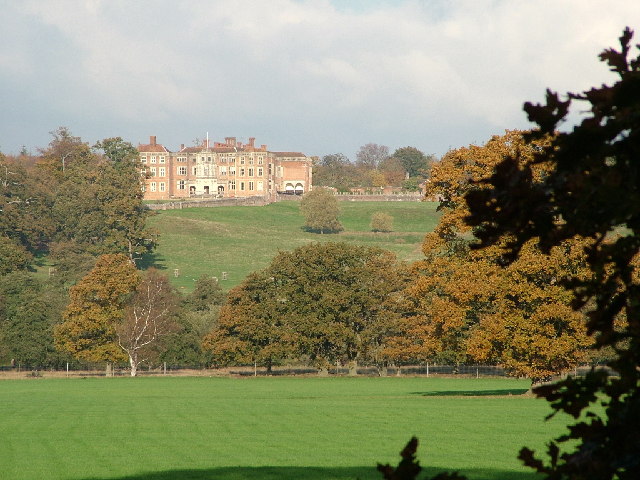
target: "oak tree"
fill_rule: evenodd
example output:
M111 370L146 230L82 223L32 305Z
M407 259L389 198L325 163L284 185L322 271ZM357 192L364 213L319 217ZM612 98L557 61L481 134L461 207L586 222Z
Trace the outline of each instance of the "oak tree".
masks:
M423 248L425 259L414 266L418 280L406 291L406 313L400 334L389 343L388 352L403 360L415 359L460 362L470 359L501 364L514 375L527 376L535 381L570 369L583 359L587 341L581 315L570 310L571 293L559 283L569 273L582 271L584 256L580 245L564 244L546 254L530 244L521 260L506 266L502 261L501 244L482 251L472 250L473 232L466 222L468 211L463 195L476 188L476 182L490 176L494 168L505 156L517 150L522 158L531 158L536 146L526 147L521 132L507 132L504 136L492 138L487 144L451 151L434 167L428 193L442 198L440 208L443 212L436 230L426 236Z
M517 153L506 158L497 166L494 174L466 196L471 212L469 222L475 226L483 247L491 248L509 238L503 247L505 260L519 259L527 245L534 241L545 253L576 237L591 239L584 252L591 276L572 275L565 284L575 294L574 309L589 309L586 327L595 340L595 348L612 347L616 355L609 365L617 374L611 377L603 370L593 370L583 378L569 378L554 384L537 388L536 393L549 401L556 412L565 412L580 420L569 428L569 432L550 443L548 449L549 459L546 463L536 458L530 449L522 449L521 456L525 463L551 479L640 479L640 282L637 262L640 251L640 203L638 196L640 181L640 54L631 57L633 32L627 27L620 38L620 49L606 49L599 56L617 76L616 82L562 98L556 93L547 90L546 104L525 103L525 111L538 128L525 137L529 146L552 135L552 140L524 161ZM568 119L571 108L577 102L582 115L578 125L560 130L559 125ZM533 173L544 164L549 172L539 178Z
M138 273L128 257L122 254L107 254L99 257L93 269L74 286L69 291L70 301L63 314L63 322L54 328L55 347L72 355L77 359L89 362L115 362L127 360L127 356L118 344L117 327L124 319L126 306L140 281Z

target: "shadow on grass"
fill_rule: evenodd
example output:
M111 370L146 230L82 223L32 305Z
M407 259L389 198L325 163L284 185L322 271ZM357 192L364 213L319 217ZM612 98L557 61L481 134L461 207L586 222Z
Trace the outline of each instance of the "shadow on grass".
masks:
M166 270L167 268L166 263L165 265L166 260L164 257L158 254L154 251L155 252L148 252L142 255L141 259L137 263L138 267L142 270L146 270L152 267L158 270Z
M500 396L519 395L523 395L527 393L529 389L517 388L512 389L486 390L456 391L439 391L417 392L410 392L414 395L429 396Z
M376 471L375 467L221 467L212 469L194 470L174 470L139 474L131 476L115 477L92 477L83 480L297 480L301 479L310 480L382 480L382 475ZM533 480L537 478L533 472L517 472L501 470L477 469L471 469L459 472L468 476L469 480ZM433 476L445 470L441 468L424 468L417 479L422 479Z

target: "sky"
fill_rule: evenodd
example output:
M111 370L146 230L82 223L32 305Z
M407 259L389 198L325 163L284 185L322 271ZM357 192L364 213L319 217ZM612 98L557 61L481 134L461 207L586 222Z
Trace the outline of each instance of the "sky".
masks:
M341 153L354 160L359 147L368 143L387 145L391 151L408 145L438 156L453 148L482 143L505 130L530 127L522 108L524 101L542 102L547 88L563 93L581 91L616 79L597 56L605 47L616 46L624 26L639 30L634 43L640 43L640 0L405 0L227 0L0 0L0 112L0 152L17 154L23 146L33 154L50 143L52 131L63 125L90 144L116 135L136 145L148 143L150 134L172 151L206 137L219 141L230 135L245 143L250 136L273 151L298 151L310 155Z

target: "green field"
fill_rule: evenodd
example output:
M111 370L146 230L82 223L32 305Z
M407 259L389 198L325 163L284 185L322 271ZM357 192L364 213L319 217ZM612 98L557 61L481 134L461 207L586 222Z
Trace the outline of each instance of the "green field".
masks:
M546 402L524 395L529 383L516 379L389 378L350 378L280 377L269 378L145 377L141 378L119 378L0 380L0 442L0 478L13 480L72 479L200 480L207 479L381 479L374 467L377 462L397 464L399 451L413 434L420 438L419 458L430 474L445 468L458 469L476 479L535 479L534 475L519 465L516 455L522 445L538 448L563 429L561 421L543 422L543 417L550 411Z
M322 235L303 231L304 217L299 213L299 202L287 201L260 207L238 207L194 208L160 211L150 219L150 226L160 231L160 243L153 262L171 276L175 285L188 291L192 288L196 279L203 274L219 277L224 290L239 284L249 273L266 267L279 250L291 250L312 241L342 241L380 247L393 251L401 260L412 261L421 258L421 244L425 233L433 230L438 221L437 204L432 202L341 202L342 212L340 220L346 229L343 233L331 235ZM371 215L378 211L384 211L394 217L394 233L372 233L369 226ZM222 272L228 272L228 280L222 281ZM179 277L173 277L176 268L179 272Z

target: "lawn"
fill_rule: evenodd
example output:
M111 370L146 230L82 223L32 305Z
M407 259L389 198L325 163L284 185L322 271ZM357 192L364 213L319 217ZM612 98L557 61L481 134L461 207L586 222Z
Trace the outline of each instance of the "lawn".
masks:
M340 241L380 247L393 251L401 260L412 261L421 258L421 246L425 233L432 231L438 221L437 204L430 202L341 202L342 212L340 219L346 229L343 233L331 235L322 235L303 231L304 217L300 214L298 202L286 201L258 207L236 207L194 208L160 211L150 219L150 226L160 231L160 243L153 260L155 264L167 272L176 286L187 291L191 290L196 279L203 274L219 277L224 290L239 284L249 273L266 267L279 250L291 250L313 241ZM371 215L379 210L394 216L394 231L390 233L372 233L369 226ZM222 280L223 272L227 272L227 280ZM176 269L179 276L174 276Z
M149 377L145 378L34 379L0 381L1 427L0 470L3 478L14 480L65 479L199 480L214 479L381 479L375 468L377 462L397 464L398 453L413 434L420 438L419 458L430 474L446 468L459 470L478 480L535 479L534 475L519 465L515 455L523 444L538 448L563 429L562 420L542 421L550 409L545 402L523 394L528 389L527 381L512 379L395 378L345 378L287 377L268 378Z

